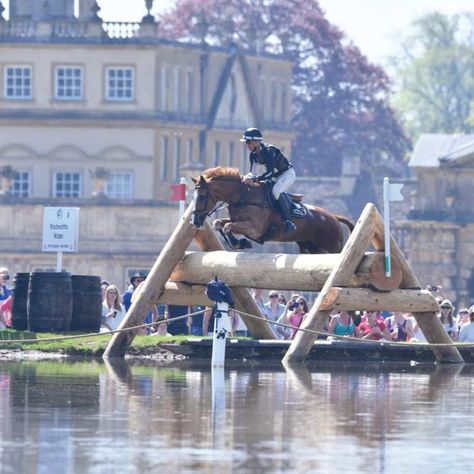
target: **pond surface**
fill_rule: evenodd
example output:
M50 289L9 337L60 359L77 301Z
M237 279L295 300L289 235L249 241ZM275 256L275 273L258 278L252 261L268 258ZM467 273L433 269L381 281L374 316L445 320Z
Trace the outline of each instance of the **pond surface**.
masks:
M226 473L399 472L437 473L471 471L474 460L474 366L424 367L332 364L286 369L280 364L260 366L228 364L224 372L210 372L209 363L175 362L168 366L120 361L116 363L52 361L0 362L0 473L136 473L153 472L176 473L205 472Z

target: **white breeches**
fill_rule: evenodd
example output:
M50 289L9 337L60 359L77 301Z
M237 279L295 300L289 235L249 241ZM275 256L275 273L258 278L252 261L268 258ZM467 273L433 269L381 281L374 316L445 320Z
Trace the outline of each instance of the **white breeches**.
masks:
M279 177L277 179L272 189L272 193L275 199L278 200L281 193L286 191L295 182L296 176L294 169L292 167L288 170Z

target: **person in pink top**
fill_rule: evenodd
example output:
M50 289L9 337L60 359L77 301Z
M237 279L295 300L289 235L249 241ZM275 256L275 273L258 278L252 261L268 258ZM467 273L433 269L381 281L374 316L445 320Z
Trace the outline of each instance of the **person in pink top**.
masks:
M292 326L290 339L294 339L295 336L301 323L308 312L308 308L306 300L300 295L295 302L291 304L288 308L290 312L287 311L286 315L286 319L285 323Z
M365 316L359 326L360 331L362 339L379 340L383 338L389 341L392 340L391 335L383 321L377 319L377 312L371 311L366 311Z

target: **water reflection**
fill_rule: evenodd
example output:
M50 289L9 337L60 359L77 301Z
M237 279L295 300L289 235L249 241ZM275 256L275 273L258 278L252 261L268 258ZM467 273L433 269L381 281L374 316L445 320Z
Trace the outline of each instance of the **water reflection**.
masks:
M207 364L185 363L162 367L115 360L104 363L92 362L5 362L0 364L0 456L2 472L141 472L160 469L164 472L303 472L348 470L366 472L396 472L422 469L426 472L468 468L472 461L469 439L474 435L473 367L456 366L403 368L372 365L271 366L231 365L224 371L212 372Z

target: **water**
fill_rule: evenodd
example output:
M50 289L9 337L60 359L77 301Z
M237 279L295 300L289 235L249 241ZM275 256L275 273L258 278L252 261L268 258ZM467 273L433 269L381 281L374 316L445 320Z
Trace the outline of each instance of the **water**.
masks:
M157 364L48 361L30 362L0 362L0 473L128 473L161 472L167 473L214 472L218 473L395 472L451 473L471 470L474 459L474 367L424 367L361 365L323 365L284 370L282 366L228 365L224 373L211 373L207 363L183 362L161 367Z

